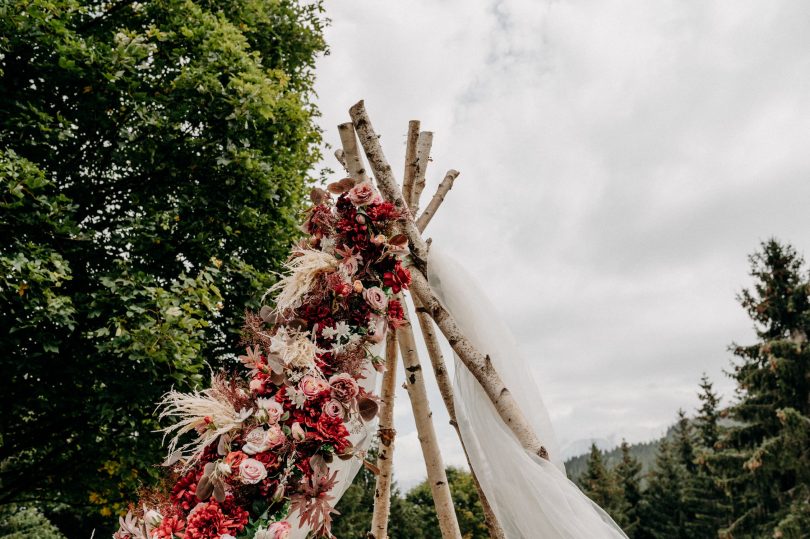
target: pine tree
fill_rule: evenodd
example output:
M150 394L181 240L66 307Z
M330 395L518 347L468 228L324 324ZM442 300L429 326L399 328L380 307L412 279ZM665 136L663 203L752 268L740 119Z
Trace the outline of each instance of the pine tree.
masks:
M697 417L696 426L699 436L699 442L705 448L713 449L719 438L719 420L720 416L719 405L720 401L718 395L714 392L712 383L706 374L704 373L701 378L699 386L701 390L698 396L701 402Z
M639 460L632 456L629 445L624 439L620 447L622 460L616 465L613 472L622 496L622 506L623 522L618 522L631 539L635 538L639 525L639 505L642 497L641 490L641 477L642 465Z
M738 299L755 323L759 342L748 346L732 345L736 360L731 376L737 381L737 401L729 410L733 422L719 442L722 446L715 458L715 463L725 476L725 485L733 497L733 522L721 532L730 537L801 537L810 527L810 410L810 349L806 340L810 327L810 284L803 260L792 247L770 240L763 243L760 250L750 257L751 273L755 280L753 288L743 290Z
M673 539L686 538L684 527L683 492L683 484L686 472L670 442L665 438L660 443L654 470L648 476L649 484L644 493L640 510L641 514L641 520L636 537L640 539Z
M624 527L627 522L621 488L616 477L607 467L603 458L603 453L592 443L587 463L587 467L580 479L580 487L587 496L605 510L620 526Z
M695 421L697 437L694 447L694 470L685 485L683 494L685 511L689 517L685 523L687 535L694 538L716 538L719 530L727 524L730 512L730 502L726 493L721 486L722 481L711 464L719 434L719 398L713 390L713 385L705 374L701 379L699 398L702 403Z
M694 441L693 430L685 411L682 409L678 409L678 421L675 428L674 450L677 458L688 474L693 474L696 470Z

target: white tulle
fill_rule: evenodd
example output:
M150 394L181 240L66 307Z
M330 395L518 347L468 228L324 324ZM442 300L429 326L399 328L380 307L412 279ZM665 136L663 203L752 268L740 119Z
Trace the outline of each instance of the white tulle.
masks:
M457 322L463 332L478 349L490 355L494 365L549 452L550 462L524 451L516 438L503 422L482 388L456 355L455 362L454 402L461 433L473 467L483 489L508 539L601 538L627 538L624 533L605 512L583 494L566 476L551 422L530 369L520 354L512 334L500 319L481 288L462 266L433 246L428 266L430 284Z
M331 494L334 496L333 505L337 503L351 484L363 464L358 457L346 461L335 459L329 465L330 474L337 471L336 484ZM377 430L378 422L376 418L369 422L365 422L351 432L349 438L355 448L362 451L368 448L373 437ZM292 527L289 539L305 539L311 530L310 526L299 526L299 513L293 513L288 519ZM377 379L377 372L369 364L363 372L365 377L359 381L359 385L369 392L374 392ZM381 354L384 343L375 346L373 353L377 355Z

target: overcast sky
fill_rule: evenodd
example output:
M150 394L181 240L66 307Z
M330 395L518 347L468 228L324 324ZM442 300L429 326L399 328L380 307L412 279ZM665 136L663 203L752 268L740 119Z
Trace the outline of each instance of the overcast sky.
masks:
M563 447L588 439L643 441L659 436L673 421L678 407L694 412L698 379L705 370L728 399L733 386L722 371L729 366L728 344L753 340L752 326L734 297L749 281L746 257L767 237L775 236L810 254L810 2L586 0L559 2L457 0L408 2L328 0L325 7L332 22L326 33L332 53L319 60L317 90L326 140L339 145L335 125L348 120L347 108L363 97L390 161L401 176L407 121L415 118L435 133L427 197L449 167L462 173L427 233L475 274L516 335L540 387ZM426 475L405 391L397 398L395 475L402 486L411 486ZM431 378L432 408L448 465L464 461Z

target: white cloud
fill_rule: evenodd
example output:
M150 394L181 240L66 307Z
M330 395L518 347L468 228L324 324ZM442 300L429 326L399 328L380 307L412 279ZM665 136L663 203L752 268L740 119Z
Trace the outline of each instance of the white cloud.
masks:
M810 133L810 33L806 29L810 5L799 2L741 2L586 0L544 3L533 1L362 2L345 0L326 3L333 22L326 35L333 52L319 62L318 94L327 141L338 141L334 125L346 121L348 106L363 97L396 172L402 169L406 121L417 117L435 136L430 181L437 182L449 167L463 172L428 232L476 274L515 333L539 381L561 442L620 434L637 441L659 433L673 420L678 407L694 409L699 375L708 371L728 397L731 385L721 372L729 364L728 343L753 339L749 321L733 299L737 290L748 282L746 257L760 241L774 234L809 254L810 153L805 149ZM406 488L425 474L405 392L398 399L396 475ZM432 404L448 463L464 462L436 390L431 391Z

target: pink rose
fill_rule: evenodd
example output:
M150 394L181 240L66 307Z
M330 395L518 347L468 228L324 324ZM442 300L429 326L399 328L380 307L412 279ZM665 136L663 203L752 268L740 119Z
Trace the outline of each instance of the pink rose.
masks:
M342 404L336 400L332 399L326 403L323 409L324 413L329 417L334 418L343 418L344 413L344 409Z
M360 255L352 255L341 259L340 264L346 271L349 276L353 276L357 273L361 259Z
M291 435L294 440L298 442L305 441L306 435L302 427L299 422L294 422L291 428Z
M331 395L340 402L349 402L359 394L359 388L355 379L349 373L341 373L332 376L329 381L329 385L331 386Z
M266 529L261 529L256 532L254 539L288 539L290 535L291 525L285 521L280 521L272 524Z
M298 442L304 441L306 437L306 434L303 428L299 422L294 422L291 428L291 435L294 440Z
M253 455L265 451L270 448L266 431L263 428L259 427L252 430L245 438L245 443L242 448L243 452L249 455Z
M299 384L299 389L304 393L307 398L312 398L316 397L321 393L329 389L330 385L324 380L308 375L303 377Z
M375 286L375 287L368 288L363 291L363 296L368 305L375 311L384 311L388 304L388 298L384 291L380 288Z
M255 484L261 481L267 477L267 471L263 463L257 460L249 458L242 461L239 466L239 472L242 482L246 484Z
M267 443L270 448L274 448L284 444L287 440L286 436L283 431L281 427L277 424L270 427L266 432Z
M257 401L258 410L255 415L261 422L265 422L269 424L276 424L284 412L283 406L279 403L272 399L264 398L259 398Z
M379 196L376 192L371 183L366 181L367 182L361 182L350 189L347 196L350 201L356 206L365 206L375 201Z

